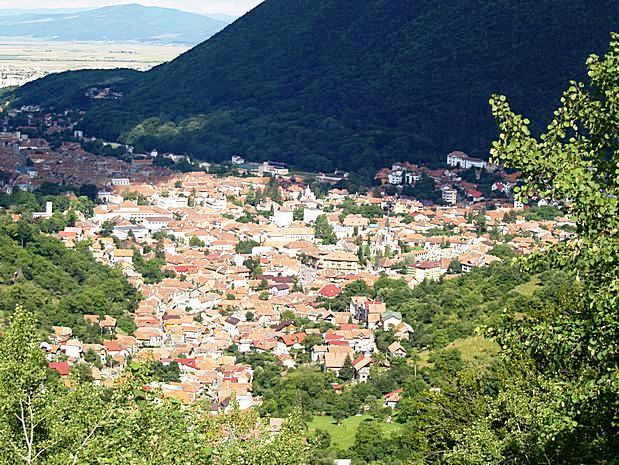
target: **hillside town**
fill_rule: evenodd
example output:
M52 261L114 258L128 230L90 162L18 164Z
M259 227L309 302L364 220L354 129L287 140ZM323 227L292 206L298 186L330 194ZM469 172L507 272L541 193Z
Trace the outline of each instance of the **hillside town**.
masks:
M234 400L242 410L260 404L261 398L252 391L253 368L236 360L241 354L271 353L285 369L309 363L336 374L352 365L352 382L367 382L372 365L407 356L407 342L414 333L415 322L407 321L383 302L360 295L349 296L344 309L332 310L330 302L341 297L348 285L361 281L372 287L382 275L402 280L412 289L425 282L444 281L500 261L506 248L515 255L526 255L573 236L574 224L566 217L541 218L528 215L529 209L513 197L520 175L457 151L445 155L445 165L431 168L403 162L377 172L373 188L355 194L338 185L348 173L317 173L311 180L276 162L248 163L239 155L232 157L228 165L236 169L231 175L214 174L210 163L193 164L195 171L182 172L154 163L161 156L176 164L188 156L152 153L127 159L89 153L66 115L41 115L37 108L25 108L4 117L4 132L0 133L0 172L3 192L32 191L45 184L96 185L95 204L90 215L79 214L75 223L54 234L70 249L85 241L98 262L120 269L142 297L133 316L135 329L131 335L118 329L116 319L109 315L84 315L86 322L99 328L103 343L93 344L77 339L70 327L54 327L48 342L41 344L51 367L66 379L75 364L89 363L95 383L109 385L133 359L158 362L164 367L178 367L178 377L174 381L153 383L152 388L188 404L198 399L210 399L213 412L226 411ZM393 333L393 341L381 354L376 343L377 331ZM429 180L434 200L407 195ZM71 132L71 141L48 142L49 137L29 137L31 132L48 135ZM399 401L401 390L385 394L384 406L394 408ZM50 218L57 210L51 202L36 218ZM143 264L161 262L156 278ZM12 118L19 118L24 124L11 126Z

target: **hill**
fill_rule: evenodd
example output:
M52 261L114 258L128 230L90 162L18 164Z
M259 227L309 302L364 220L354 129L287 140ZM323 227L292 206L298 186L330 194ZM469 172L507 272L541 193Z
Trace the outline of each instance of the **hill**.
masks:
M87 342L100 342L101 336L99 329L87 323L83 316L87 314L110 315L118 319L119 328L128 332L135 329L130 311L134 309L137 298L135 292L120 271L109 268L95 261L87 246L82 244L74 250L67 249L59 240L41 233L37 225L23 221L12 223L4 216L0 216L0 321L4 322L18 303L35 314L45 332L51 331L53 325L67 326L73 329L74 335Z
M173 9L154 7L147 7L135 4L104 7L97 9L59 14L54 12L46 13L25 13L0 17L0 37L25 37L71 41L128 41L197 44L207 39L224 28L229 23L205 16Z
M126 141L139 147L192 153L199 158L218 161L238 152L253 160L270 159L292 163L298 168L327 170L337 168L367 171L400 160L432 162L443 158L448 151L459 149L484 157L497 132L487 102L493 91L508 95L515 110L526 109L534 119L549 114L567 80L582 77L583 64L589 53L606 51L614 18L619 17L619 4L616 0L566 1L537 0L487 2L476 0L370 0L361 2L293 0L268 0L214 37L171 62L124 82L126 91L123 99L103 102L90 110L82 125L88 134ZM40 84L34 83L15 94L30 104Z

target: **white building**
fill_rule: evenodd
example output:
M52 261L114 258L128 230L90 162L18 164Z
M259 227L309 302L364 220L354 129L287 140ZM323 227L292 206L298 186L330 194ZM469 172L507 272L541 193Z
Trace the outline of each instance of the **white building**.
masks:
M172 196L169 197L158 197L156 204L160 207L166 209L175 209L186 208L188 205L188 197Z
M444 187L441 189L442 197L443 201L450 204L456 204L457 200L457 192L455 189L448 187Z
M227 207L227 199L224 197L217 198L211 197L207 197L203 199L204 203L205 206L211 208L215 210L225 210Z
M129 178L113 178L111 181L111 185L114 186L126 186L130 185L130 181Z
M46 201L46 208L45 212L34 212L32 215L33 219L47 219L51 217L53 213L53 206L52 202L48 201L47 203Z
M459 151L455 151L447 154L447 163L449 166L458 167L464 169L468 169L473 167L487 169L488 167L488 163L481 159L470 157L463 152Z
M303 217L303 221L307 224L315 222L318 217L323 213L321 209L315 208L304 208Z
M287 227L293 224L294 219L294 215L293 210L286 208L281 208L274 212L273 221L278 227Z
M396 171L392 171L388 176L388 180L389 184L394 185L398 185L402 184L403 180L403 173L400 169Z
M235 165L241 165L245 163L245 159L242 157L237 155L233 155L231 158L231 163Z

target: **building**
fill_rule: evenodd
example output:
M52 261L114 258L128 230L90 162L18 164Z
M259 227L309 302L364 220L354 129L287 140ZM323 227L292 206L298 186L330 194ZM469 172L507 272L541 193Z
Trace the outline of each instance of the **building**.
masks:
M273 221L278 227L283 228L292 225L294 218L294 214L292 209L286 208L281 208L274 212Z
M359 261L357 256L351 253L345 252L331 252L319 260L319 268L326 269L331 269L343 271L358 271Z
M442 189L441 187L442 200L447 203L452 204L456 204L457 202L457 192L455 189L448 187L443 187Z
M388 180L389 184L394 185L398 185L402 184L403 180L403 173L400 169L396 171L392 171L388 176Z
M456 167L464 169L468 169L473 167L481 169L488 169L488 163L481 159L470 157L463 152L459 151L455 151L447 154L447 164L450 166Z

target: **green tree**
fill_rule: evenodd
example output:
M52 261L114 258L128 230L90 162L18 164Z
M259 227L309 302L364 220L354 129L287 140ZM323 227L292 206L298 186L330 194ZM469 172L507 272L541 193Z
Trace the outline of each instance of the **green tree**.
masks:
M256 247L260 245L258 242L251 240L241 240L236 244L235 249L236 253L243 254L250 254L252 251L253 247Z
M354 376L354 368L350 356L347 356L345 360L343 365L338 374L338 376L341 380L346 381L352 380Z
M332 227L327 218L326 215L321 215L316 218L315 224L315 237L322 240L322 243L327 245L336 243L337 239L334 232Z
M614 463L619 449L619 292L619 187L616 155L619 148L617 125L619 118L619 35L613 34L608 54L603 58L593 55L587 60L589 84L572 82L561 98L561 105L544 134L537 138L531 135L529 120L512 112L504 96L495 96L490 102L502 133L492 149L493 161L521 171L524 185L516 191L520 198L568 199L564 210L577 225L578 240L559 244L546 253L536 255L522 265L534 269L550 264L559 267L572 276L572 286L556 292L555 297L536 311L522 313L521 309L513 309L502 325L488 331L501 344L505 361L510 369L502 381L500 392L491 402L491 422L481 418L463 431L457 445L448 457L451 463Z
M205 245L203 241L201 240L196 236L192 236L190 239L189 244L190 247L196 247L194 248L204 247Z
M387 451L386 444L386 440L379 422L372 420L370 421L365 421L359 428L356 433L353 448L353 452L356 458L362 463L371 463L381 459L385 456Z
M300 206L298 206L294 208L293 213L293 220L296 221L302 221L304 217L304 207Z

